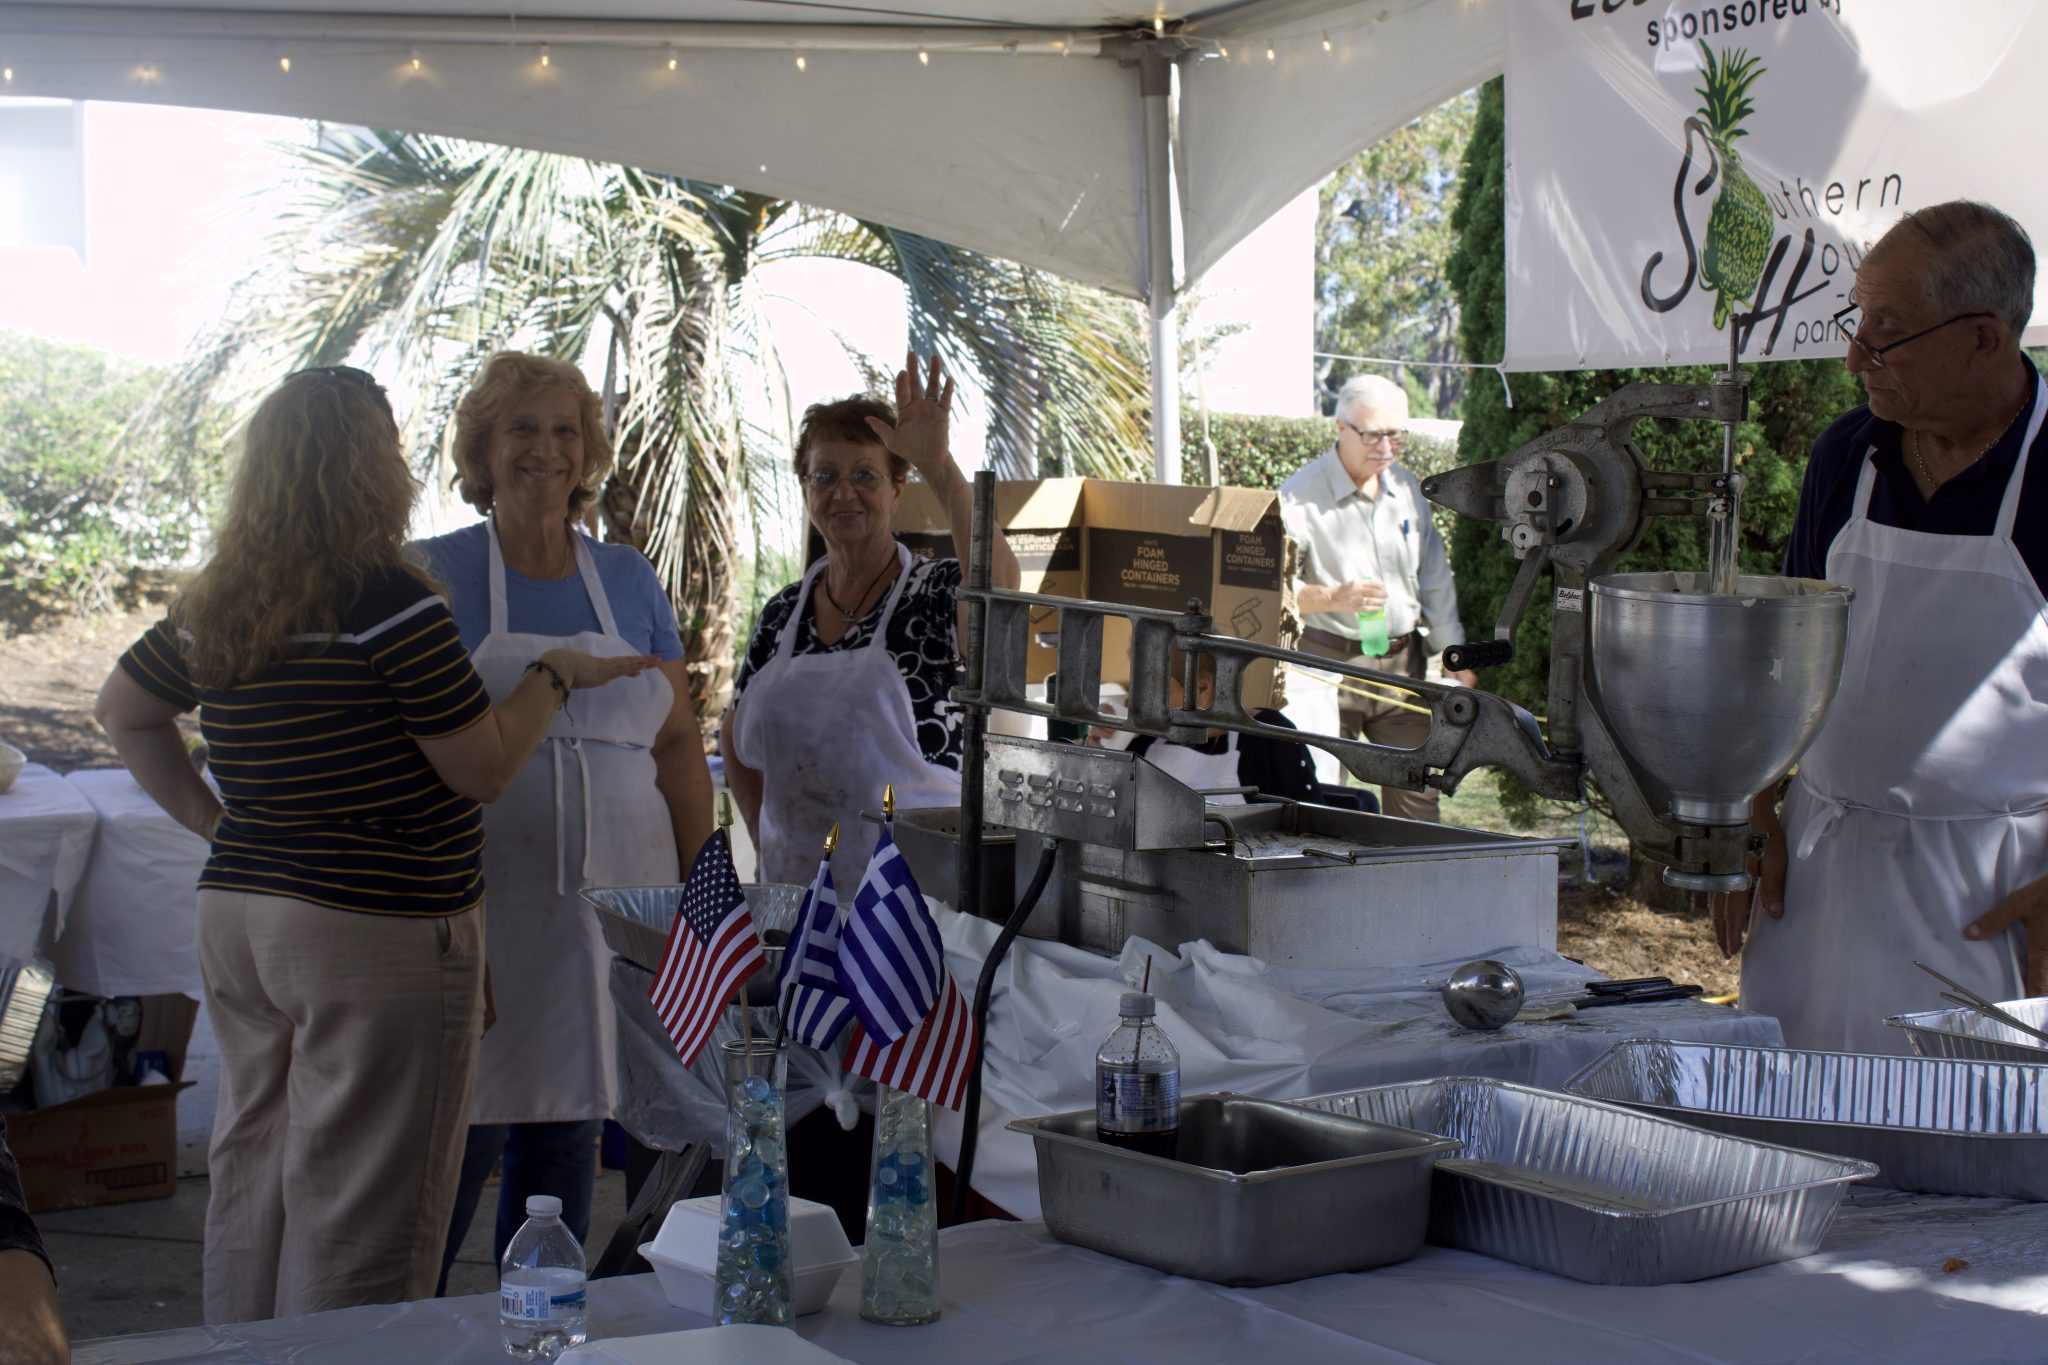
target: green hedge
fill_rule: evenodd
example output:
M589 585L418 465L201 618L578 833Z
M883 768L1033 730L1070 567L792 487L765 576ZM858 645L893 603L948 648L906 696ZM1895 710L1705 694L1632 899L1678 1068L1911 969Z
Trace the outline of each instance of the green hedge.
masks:
M1329 448L1334 436L1333 422L1329 417L1291 418L1211 412L1208 433L1216 447L1221 485L1275 489L1290 475ZM1405 441L1400 462L1423 477L1457 464L1456 444L1432 437L1416 435ZM1183 481L1192 485L1205 482L1201 457L1203 436L1199 414L1187 410L1182 416Z

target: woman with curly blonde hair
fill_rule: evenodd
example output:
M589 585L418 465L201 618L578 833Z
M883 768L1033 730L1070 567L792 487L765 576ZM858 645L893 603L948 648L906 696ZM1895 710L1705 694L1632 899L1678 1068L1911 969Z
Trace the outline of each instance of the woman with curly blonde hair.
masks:
M486 943L494 988L505 1009L480 1050L474 1106L443 1268L461 1244L494 1163L502 1161L493 1240L498 1259L523 1221L529 1195L557 1196L564 1221L579 1239L587 1238L601 1122L611 1114L616 1092L615 1015L609 992L610 953L578 893L588 886L674 883L712 831L711 784L672 607L650 563L630 545L598 542L576 529L613 463L597 397L573 363L509 351L491 356L458 408L454 446L461 492L488 520L418 546L448 588L455 623L477 671L495 697L518 682L521 662L536 650L566 646L601 654L653 654L661 665L554 718L541 760L528 765L487 815L486 872L493 890Z
M432 1291L451 1205L484 1012L482 819L478 805L502 794L572 690L638 674L653 660L549 650L527 660L522 680L494 706L467 659L439 589L403 556L414 485L384 391L362 370L337 367L294 373L260 405L249 425L214 556L161 621L124 654L101 690L96 713L140 785L173 816L211 841L199 887L198 946L206 1004L223 1055L220 1093L209 1156L210 1194L204 1255L205 1317L215 1324L422 1297ZM197 707L220 796L189 763L175 718Z

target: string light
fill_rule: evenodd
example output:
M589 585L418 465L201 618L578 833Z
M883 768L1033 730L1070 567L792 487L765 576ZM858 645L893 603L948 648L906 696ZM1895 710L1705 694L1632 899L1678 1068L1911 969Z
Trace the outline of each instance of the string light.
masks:
M795 58L795 66L800 73L807 71L807 58L802 54L798 54Z
M1324 32L1321 37L1321 42L1322 48L1326 53L1333 52L1333 44L1327 32Z
M1220 57L1225 60L1229 60L1229 50L1226 44L1219 43L1218 48Z
M542 68L551 68L551 51L549 45L542 43L539 54L539 63Z
M1163 34L1164 24L1165 20L1163 15L1155 15L1153 22L1153 27L1156 34Z
M672 72L678 69L678 57L674 44L668 44L665 49L666 53L666 69Z
M926 50L920 50L917 55L921 66L929 66L930 62L930 53Z
M415 72L419 72L422 68L422 58L419 48L412 48L410 54L410 61L411 69Z
M1265 50L1265 56L1269 63L1275 62L1278 58L1274 47L1269 44Z
M0 68L0 83L12 84L14 79L14 69L10 66Z
M1056 45L1059 55L1063 57L1067 56L1069 51L1069 42L1065 39L1060 39Z
M288 74L291 70L291 60L289 56L281 56L279 59L279 67L282 72Z

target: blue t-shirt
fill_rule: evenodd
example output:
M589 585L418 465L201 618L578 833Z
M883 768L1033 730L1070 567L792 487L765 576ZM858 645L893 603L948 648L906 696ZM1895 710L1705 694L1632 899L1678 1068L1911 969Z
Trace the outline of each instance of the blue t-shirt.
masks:
M1902 429L1859 406L1837 419L1816 441L1810 454L1783 570L1788 576L1825 579L1828 549L1856 511L1856 492L1866 457L1874 446L1875 477L1868 515L1877 525L1949 536L1987 536L1996 533L1998 515L2017 464L2033 401L2032 397L1997 443L1972 466L1942 485L1930 500L1923 497L1907 466ZM2016 513L2013 542L2039 585L2048 593L2048 426L2029 459Z
M630 545L598 542L582 535L583 546L590 552L622 637L636 650L657 655L665 661L682 657L683 651L672 608L648 560ZM490 629L488 529L481 521L474 526L414 543L434 576L447 586L450 607L464 647L473 654ZM600 629L597 614L579 573L560 580L534 580L506 566L509 631L559 638Z

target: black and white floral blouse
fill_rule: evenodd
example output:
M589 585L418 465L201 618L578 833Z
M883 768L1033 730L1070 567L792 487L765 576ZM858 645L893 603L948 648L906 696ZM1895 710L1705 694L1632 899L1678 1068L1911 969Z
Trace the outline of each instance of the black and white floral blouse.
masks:
M901 598L884 642L907 686L921 752L928 763L959 771L962 765L963 736L960 716L949 695L965 679L956 642L957 594L963 575L958 559L913 559ZM786 586L765 604L735 684L736 702L753 676L773 659L798 605L801 581ZM879 625L889 593L884 591L865 617L829 648L819 641L812 605L805 603L796 623L795 655L813 655L865 647Z

